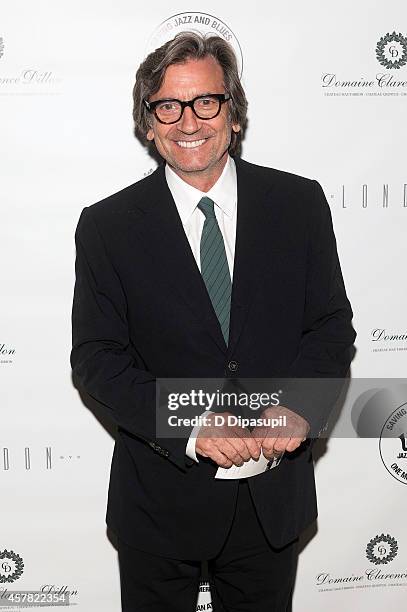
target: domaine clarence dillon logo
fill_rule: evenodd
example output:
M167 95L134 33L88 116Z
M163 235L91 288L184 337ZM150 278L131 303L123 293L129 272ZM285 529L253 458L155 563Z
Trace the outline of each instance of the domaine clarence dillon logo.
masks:
M401 33L392 32L384 35L377 41L375 49L376 59L386 72L379 72L374 75L354 75L345 77L334 72L323 73L321 78L324 95L329 96L407 96L407 77L397 79L392 71L404 67L407 63L407 37Z
M11 550L4 550L0 552L0 583L11 583L15 581L20 578L23 573L24 565L22 557Z
M379 62L388 69L398 69L407 63L407 38L400 33L398 35L394 30L392 34L388 33L378 41L376 48L376 56Z
M0 342L0 365L3 364L8 364L12 363L16 352L14 347L7 345L4 343Z
M59 88L63 80L51 71L31 64L31 57L27 50L26 57L31 65L21 64L13 58L13 54L10 50L12 47L7 42L7 62L2 63L0 75L0 94L2 93L19 95L24 94L54 94L59 93ZM0 37L0 60L4 54L5 43L3 37Z
M392 535L382 533L372 538L366 546L365 552L365 556L374 567L368 567L363 571L359 570L343 575L336 575L329 572L320 572L316 577L316 586L319 592L345 590L357 588L382 587L388 588L393 587L406 586L407 573L404 567L401 571L395 568L387 571L379 567L390 563L395 559L398 553L399 547L397 540Z
M397 541L392 537L389 534L385 535L383 533L371 539L366 548L366 556L369 561L375 565L386 564L393 560L397 556L398 546Z
M385 328L376 328L371 331L372 352L390 352L407 351L407 331L390 331Z

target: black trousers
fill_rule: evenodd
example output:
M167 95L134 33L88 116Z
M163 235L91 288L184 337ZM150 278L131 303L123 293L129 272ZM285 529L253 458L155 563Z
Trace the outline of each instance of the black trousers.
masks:
M195 612L200 581L209 580L213 612L290 612L291 600L297 561L297 540L281 549L274 549L267 541L257 516L246 480L240 480L235 511L231 528L221 551L212 559L205 561L199 560L179 560L157 556L134 548L119 539L118 548L121 588L122 612ZM207 520L216 520L216 511L213 517Z

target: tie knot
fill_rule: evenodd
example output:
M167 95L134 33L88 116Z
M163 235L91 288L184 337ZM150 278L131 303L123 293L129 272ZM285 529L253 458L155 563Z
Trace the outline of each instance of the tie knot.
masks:
M198 204L198 208L202 211L206 218L215 217L214 206L214 201L212 200L208 197L203 197Z

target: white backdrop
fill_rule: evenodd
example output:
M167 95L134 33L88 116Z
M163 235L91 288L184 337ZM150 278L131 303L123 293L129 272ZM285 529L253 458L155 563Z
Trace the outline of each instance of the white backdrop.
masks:
M407 201L407 176L405 158L407 83L407 64L397 69L378 63L375 46L386 34L401 33L401 40L382 41L383 55L390 62L407 56L407 5L401 0L389 4L370 0L329 3L325 1L257 2L237 6L232 0L199 2L145 3L99 0L3 0L0 10L1 293L0 310L0 374L1 380L0 479L1 495L0 554L0 590L70 591L78 612L112 612L121 610L117 553L107 537L104 520L113 439L82 404L69 376L70 318L74 277L74 232L81 209L143 177L155 165L132 134L131 93L136 70L152 40L160 42L164 30L177 33L175 14L204 16L243 53L243 81L249 101L249 124L242 155L246 160L318 179L331 206L343 273L358 335L353 377L405 377L407 349L405 274ZM407 535L405 527L406 481L391 474L382 461L378 439L334 439L329 440L316 466L320 513L317 530L300 555L293 612L358 610L381 611L385 605L401 606L407 595ZM209 593L200 593L198 609L211 609ZM397 406L388 405L380 415L383 422ZM398 458L399 468L407 471L407 457ZM373 539L370 557L365 549ZM333 79L339 84L323 87Z

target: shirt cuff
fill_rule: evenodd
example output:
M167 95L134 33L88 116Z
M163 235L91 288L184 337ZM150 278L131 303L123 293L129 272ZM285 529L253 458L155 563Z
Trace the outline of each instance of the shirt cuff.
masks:
M190 458L199 463L199 461L196 455L195 447L196 443L196 439L198 435L201 425L198 425L193 428L187 443L186 448L186 455ZM212 411L206 411L199 416L201 417L212 413Z

